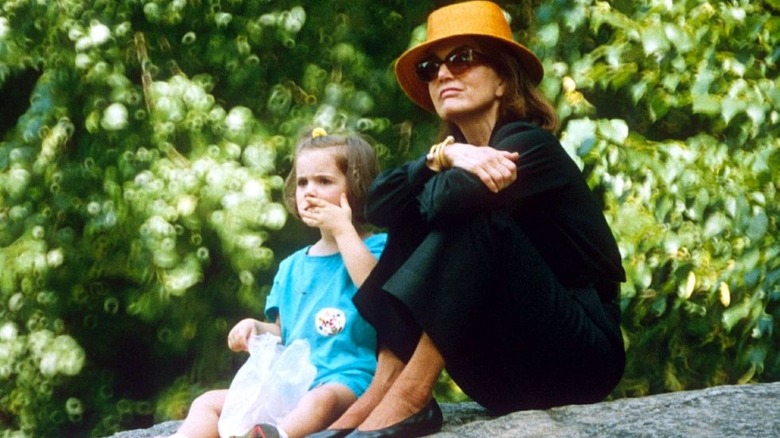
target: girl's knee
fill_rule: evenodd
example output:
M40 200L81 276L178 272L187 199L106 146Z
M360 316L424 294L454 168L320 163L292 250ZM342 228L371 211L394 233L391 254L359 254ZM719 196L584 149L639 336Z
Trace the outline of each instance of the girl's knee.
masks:
M218 413L220 413L225 400L226 390L211 390L200 395L192 402L190 410L202 412L207 411L212 411Z
M327 407L327 410L344 410L356 400L354 393L347 387L341 384L328 384L310 391L305 397L306 401L317 407Z

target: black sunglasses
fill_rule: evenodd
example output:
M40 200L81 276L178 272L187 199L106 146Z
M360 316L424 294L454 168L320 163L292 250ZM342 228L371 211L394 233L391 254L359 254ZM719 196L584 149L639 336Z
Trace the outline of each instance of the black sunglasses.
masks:
M437 77L442 64L446 65L448 70L455 76L465 73L472 65L487 64L487 59L485 55L476 51L469 47L460 47L453 50L442 59L439 58L435 55L431 55L418 62L415 66L415 72L419 80L426 83L433 81Z

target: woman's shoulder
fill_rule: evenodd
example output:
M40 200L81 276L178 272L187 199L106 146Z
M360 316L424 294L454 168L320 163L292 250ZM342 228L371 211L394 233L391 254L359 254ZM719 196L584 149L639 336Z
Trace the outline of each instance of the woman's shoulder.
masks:
M497 144L503 141L517 137L529 138L533 138L539 141L547 141L558 142L557 138L551 133L543 129L535 123L517 120L504 123L497 127L493 137L493 142Z

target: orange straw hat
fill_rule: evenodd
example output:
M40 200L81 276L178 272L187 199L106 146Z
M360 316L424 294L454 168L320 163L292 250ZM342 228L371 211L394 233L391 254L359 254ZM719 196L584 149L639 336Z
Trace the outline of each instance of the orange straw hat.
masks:
M435 111L428 89L428 85L418 79L415 73L415 64L427 54L432 45L453 37L464 36L472 36L491 39L503 45L510 53L515 55L528 76L537 85L541 82L543 75L543 67L540 59L527 48L513 40L511 29L500 7L495 3L488 1L469 1L443 7L434 11L427 18L427 36L424 42L404 52L395 62L395 73L400 86L412 101L428 111Z

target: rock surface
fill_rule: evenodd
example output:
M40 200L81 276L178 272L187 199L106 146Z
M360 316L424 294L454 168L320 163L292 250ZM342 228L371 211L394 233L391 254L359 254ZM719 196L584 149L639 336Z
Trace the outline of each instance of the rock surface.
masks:
M476 403L442 404L445 420L444 429L431 437L440 438L468 437L473 438L562 437L642 437L771 438L780 437L780 382L762 384L714 387L702 390L671 393L639 398L623 399L589 405L573 405L544 410L522 411L499 417L491 417ZM159 424L149 429L141 429L117 433L110 438L149 438L173 433L179 425L179 420Z

